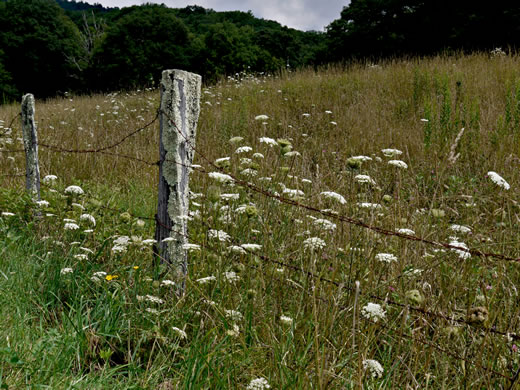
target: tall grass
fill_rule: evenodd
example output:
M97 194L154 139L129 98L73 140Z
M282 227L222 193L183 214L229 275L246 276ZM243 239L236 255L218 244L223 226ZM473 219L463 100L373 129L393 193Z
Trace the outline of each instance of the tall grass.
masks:
M56 174L59 180L43 185L42 196L50 204L37 206L23 194L23 177L0 176L0 300L0 381L10 388L47 386L51 388L253 388L252 381L263 377L272 388L513 388L518 385L519 358L515 333L519 323L518 262L478 256L379 233L335 219L334 213L394 232L400 230L427 239L519 258L519 176L520 76L519 57L482 55L443 57L289 73L276 77L238 77L204 89L194 162L204 168L191 174L192 205L189 237L201 249L190 251L186 294L179 299L168 281L168 268L156 261L144 240L153 236L158 168L114 155L59 153L40 147L41 175ZM94 149L116 141L154 119L159 99L157 90L99 96L71 97L36 103L40 142L75 149ZM152 162L158 160L158 130L155 124L122 143L113 152ZM1 153L0 175L24 173L23 154ZM234 185L219 183L204 173L218 170L211 163L224 156L223 171L245 181ZM18 122L0 140L4 150L20 148ZM324 211L326 215L287 204L257 191L255 187ZM18 106L2 106L0 112L4 127L18 114ZM512 186L509 190L499 187L486 174L495 170ZM75 184L86 190L84 195L65 194L65 187ZM78 230L65 230L63 218L76 221ZM228 240L215 239L211 229L227 232ZM380 151L387 148L403 151L388 158ZM407 170L387 163L391 159L405 161ZM364 163L350 157L362 155L372 158ZM80 215L87 213L95 217L96 225ZM262 136L279 140L271 147ZM248 145L252 151L235 152Z

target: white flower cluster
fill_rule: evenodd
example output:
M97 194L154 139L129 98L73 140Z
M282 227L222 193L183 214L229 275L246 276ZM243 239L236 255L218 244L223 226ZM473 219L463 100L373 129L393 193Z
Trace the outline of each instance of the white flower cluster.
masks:
M380 151L387 157L394 157L402 154L403 153L402 151L397 149L387 148Z
M363 307L361 311L361 313L365 318L373 320L374 322L378 322L379 320L383 320L385 317L386 313L381 306L381 305L374 303L369 303Z
M84 192L82 188L78 186L72 185L70 186L69 186L65 189L65 193L70 194L75 194L80 195L84 194Z
M455 232L466 234L464 233L471 233L471 228L468 227L463 225L452 224L451 226L450 224L450 229Z
M230 175L221 173L219 172L211 172L207 175L211 178L221 183L232 183L235 181L234 180Z
M487 173L487 176L498 186L506 190L509 190L510 188L509 182L508 184L497 172L491 171Z
M236 154L247 153L253 150L252 147L248 146L242 146L238 148L235 151Z
M415 235L415 232L413 230L406 228L401 228L396 231L401 234L411 235Z
M361 184L365 184L376 185L376 182L368 175L364 175L358 174L360 175L356 175L354 178L355 181Z
M451 240L448 245L459 247L464 249L456 249L452 248L451 250L458 254L459 258L462 259L467 259L471 257L471 254L466 250L469 250L468 246L463 242L462 242L455 240Z
M222 242L231 240L229 234L224 231L220 230L210 229L208 232L208 237L211 239L217 239Z
M373 378L381 378L383 374L384 370L384 369L380 363L376 360L371 359L367 359L362 362L364 370L368 370Z
M334 223L328 220L324 219L317 219L313 221L313 224L319 228L320 228L326 231L334 231L337 227L338 226Z
M326 245L325 241L318 237L311 237L303 241L303 245L305 249L312 251L318 250L324 248Z
M389 163L387 164L395 166L401 169L407 169L408 167L408 166L404 161L400 160L391 160L387 162Z
M328 199L332 199L337 201L341 204L345 204L347 203L345 198L341 195L337 193L330 191L324 191L326 192L321 192L320 195Z
M377 261L389 263L393 262L397 262L397 258L395 255L387 253L377 253L375 257Z
M260 378L253 379L248 385L246 389L249 390L260 390L269 389L270 387L269 383L268 382L265 378L260 377Z
M264 143L271 147L276 146L278 146L278 143L272 138L266 137L263 137L259 138L260 143Z

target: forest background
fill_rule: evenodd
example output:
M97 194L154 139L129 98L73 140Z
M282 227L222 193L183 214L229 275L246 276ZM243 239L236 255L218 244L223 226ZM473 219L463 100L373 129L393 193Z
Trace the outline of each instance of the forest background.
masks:
M469 1L379 0L353 0L345 6L338 19L331 22L323 32L294 30L273 21L256 18L251 12L220 12L196 6L174 9L164 5L148 4L123 8L106 8L101 5L65 0L0 0L0 104L18 100L21 94L31 92L38 98L45 98L70 92L83 94L144 87L156 85L163 69L178 68L202 74L206 83L241 72L270 73L309 66L318 67L333 63L350 64L357 61L375 61L383 58L409 56L426 56L455 51L488 51L500 46L507 51L515 51L520 37L520 3L513 1L499 1L492 3Z

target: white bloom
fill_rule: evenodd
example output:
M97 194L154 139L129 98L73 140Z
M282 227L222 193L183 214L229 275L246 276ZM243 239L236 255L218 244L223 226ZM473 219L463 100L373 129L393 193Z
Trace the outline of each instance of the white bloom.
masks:
M80 195L84 194L84 192L82 188L78 186L72 185L70 186L69 186L65 189L65 193L75 194Z
M102 271L98 271L97 273L96 271L90 279L95 282L99 282L105 278L107 274L106 272Z
M292 325L293 321L294 320L290 317L283 315L280 316L280 321L285 324L288 325Z
M231 271L227 272L224 272L224 276L227 281L233 283L240 280L240 276L238 276L235 272Z
M302 179L301 178L302 183L308 184L312 184L312 181L308 179L304 179L306 178Z
M247 250L253 251L260 250L262 247L262 245L258 244L249 244L245 243L247 244L241 244L241 247Z
M387 157L394 157L402 154L403 152L397 149L383 149L381 152Z
M396 231L399 233L409 235L415 235L415 232L413 230L405 228L401 228Z
M462 225L452 224L451 226L450 224L450 229L454 231L454 232L465 233L471 233L471 228Z
M303 241L303 245L305 249L307 249L311 251L324 248L326 245L325 241L318 237L311 237Z
M142 241L141 244L145 245L149 245L154 244L157 242L155 239L146 239Z
M200 251L201 247L197 244L188 243L184 244L183 244L182 248L185 250L192 251Z
M82 205L77 203L72 203L71 206L72 206L79 209L83 211L86 208Z
M297 151L290 151L286 153L285 152L284 157L298 157L302 155Z
M367 156L361 155L359 156L355 156L348 158L352 160L365 162L366 161L372 161L372 158Z
M114 245L111 249L112 252L117 253L123 253L127 251L127 246L119 245Z
M177 335L180 339L186 339L187 337L187 335L185 331L181 329L176 327L172 327L172 329Z
M363 175L359 174L354 177L354 180L359 183L365 183L373 185L377 184L376 183L371 177L367 175Z
M459 247L464 249L456 249L452 248L451 251L456 252L461 259L466 259L471 257L471 254L467 251L465 250L469 250L468 246L464 243L453 239L449 242L449 245Z
M196 282L200 284L206 284L216 280L216 277L212 275L207 277L197 279Z
M60 274L63 275L65 275L73 272L73 269L71 268L64 268L60 270Z
M363 360L362 365L363 363L363 367L366 371L368 369L370 373L373 378L381 378L385 369L382 366L377 360L367 359L368 360Z
M165 243L175 241L175 238L171 237L167 237L165 238L164 238L161 242Z
M253 158L262 159L264 158L264 155L260 153L254 153L252 156Z
M259 173L254 169L250 168L246 168L240 172L242 175L251 176L255 176Z
M283 189L283 193L291 198L298 197L304 197L305 193L301 190L297 189L284 188L286 189Z
M227 335L231 337L238 337L240 333L240 331L239 327L237 324L233 324L233 329L228 329L226 332Z
M75 230L79 229L79 226L77 224L73 223L66 223L64 227L65 230Z
M252 147L248 146L244 146L237 148L235 151L236 154L246 153L252 151Z
M240 311L232 310L224 310L226 317L230 318L234 321L240 321L243 317L242 313L238 312Z
M208 232L208 235L210 239L217 239L222 242L231 240L230 239L230 236L225 231L219 230L210 229Z
M82 214L80 217L80 221L87 221L91 223L94 227L96 225L96 221L94 217L92 215L88 214Z
M375 323L376 322L385 318L386 312L382 309L381 305L374 303L368 303L367 305L362 308L361 313L364 317L368 319L372 319Z
M224 162L230 161L230 157L221 157L223 158L219 158L215 160L215 164L217 164L217 165Z
M269 383L268 382L265 378L260 377L252 380L251 381L248 385L246 389L249 390L260 390L269 389L270 387Z
M329 231L333 231L336 229L337 225L334 223L328 220L324 219L315 219L313 222L314 225L324 230Z
M360 202L361 203L357 203L357 206L361 208L370 209L374 210L381 209L382 207L381 205L376 203Z
M263 137L259 138L260 143L264 143L270 146L271 147L276 146L279 144L274 139L267 137Z
M397 258L395 255L387 253L377 253L375 257L377 261L389 263L393 262L397 262Z
M75 223L77 222L73 219L66 218L62 220L64 221L62 222L71 223Z
M42 180L43 183L48 184L53 182L57 180L57 176L55 175L46 175Z
M389 163L387 164L395 166L402 169L407 169L408 167L408 166L404 161L398 160L391 160L387 162Z
M171 280L165 279L166 280L162 280L160 284L162 286L175 286L176 284L175 282Z
M346 204L346 202L345 198L341 195L337 193L330 191L324 191L326 192L321 192L320 196L321 195L328 199L333 199L337 201L341 204Z
M41 201L36 201L36 204L40 207L49 207L50 203L48 201L44 200L39 200Z
M130 243L130 237L126 236L120 236L114 240L113 243L113 244L117 245L126 246Z
M265 121L263 120L267 120L270 118L266 115L262 114L263 115L259 115L255 116L255 120L258 120L256 121L260 120Z
M495 172L491 171L487 173L487 175L494 183L500 187L501 187L506 190L508 190L510 189L510 185L498 174Z
M310 117L310 114L308 113L303 113L302 116L305 117Z
M2 211L1 216L6 217L14 216L16 214L9 212L3 212Z
M149 302L161 304L165 302L161 299L157 297L151 295L147 295L143 296L137 295L136 297L138 301L149 301Z
M233 245L226 248L231 252L232 252L240 254L247 254L246 250L240 246L234 245Z
M238 200L240 196L240 194L236 193L225 193L220 195L220 198L224 200Z
M88 259L88 255L84 254L77 254L73 256L75 258L79 260L86 260Z
M207 174L209 175L209 177L219 182L224 183L232 183L235 181L234 180L230 175L221 173L219 172L211 172Z

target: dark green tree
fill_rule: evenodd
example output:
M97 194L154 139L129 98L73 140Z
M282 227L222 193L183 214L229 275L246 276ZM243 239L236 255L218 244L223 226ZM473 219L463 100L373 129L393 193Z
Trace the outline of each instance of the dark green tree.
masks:
M13 82L7 90L12 92L16 91L20 93L32 93L39 97L46 97L55 95L57 91L65 91L77 86L78 72L70 60L78 54L79 48L79 35L76 27L65 14L63 10L52 0L9 0L0 4L0 47L3 51L4 76L0 83L9 83L9 78ZM6 91L5 84L2 90Z
M124 89L143 86L159 80L162 70L172 68L189 69L189 52L190 40L187 28L181 20L176 17L172 11L164 6L146 5L145 6L125 8L120 18L107 30L106 35L99 46L94 51L92 63L89 69L89 78L91 85L98 90L105 90Z

